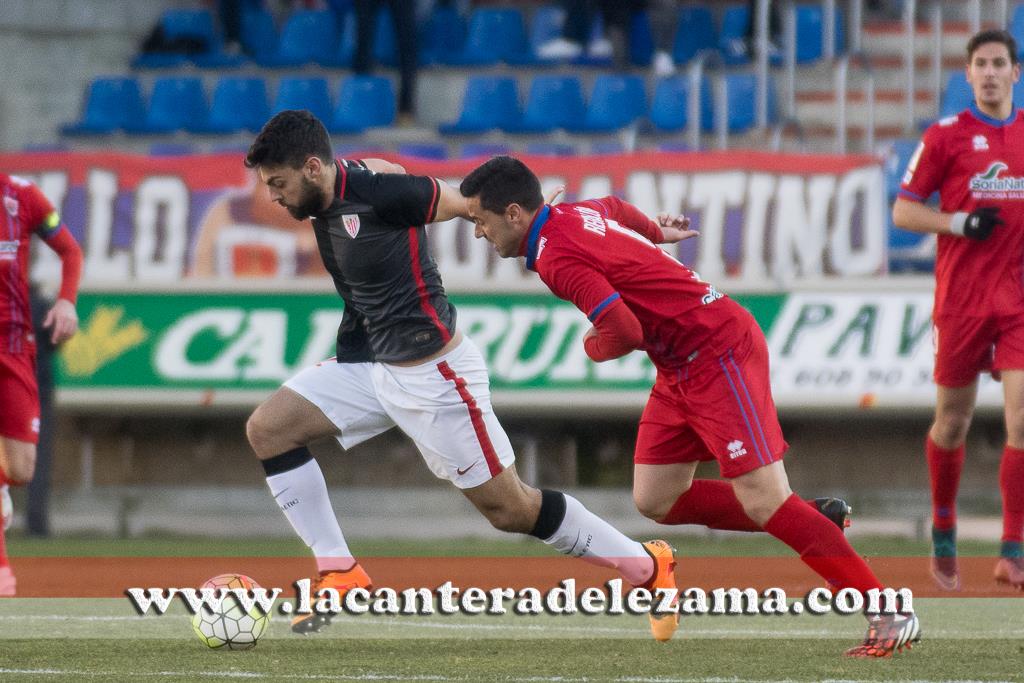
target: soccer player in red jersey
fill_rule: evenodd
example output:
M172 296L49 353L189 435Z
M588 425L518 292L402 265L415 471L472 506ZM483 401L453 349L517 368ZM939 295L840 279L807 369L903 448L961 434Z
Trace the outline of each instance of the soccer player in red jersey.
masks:
M1002 554L995 567L995 580L1024 589L1022 538L1024 528L1024 272L1024 114L1013 105L1013 88L1021 73L1015 41L1007 31L986 29L968 42L966 74L976 102L961 113L941 120L929 127L909 164L892 211L896 226L918 232L937 233L936 284L933 314L937 399L934 421L925 441L931 481L933 512L933 543L932 574L940 588L956 591L961 586L956 557L956 495L965 454L964 445L976 401L979 373L990 370L1003 381L1007 438L999 474L1003 506ZM940 192L939 211L923 204L934 191Z
M554 206L544 203L538 179L523 163L510 157L495 157L470 173L461 185L477 235L493 243L500 257L523 257L554 294L575 304L594 325L583 338L587 355L596 362L617 358L637 349L646 351L659 372L639 425L634 467L634 499L640 512L662 524L699 523L720 528L763 529L795 550L804 562L833 586L865 591L882 585L835 524L791 491L782 461L787 446L779 426L769 384L768 346L751 313L655 245L694 236L687 218L662 214L655 223L633 206L613 197ZM865 642L847 653L853 656L887 656L920 638L917 616L889 615L872 619ZM698 461L717 460L726 482L693 479Z
M59 297L45 317L44 326L49 329L53 343L60 343L74 334L78 324L75 303L82 264L82 251L51 204L35 185L24 179L0 174L0 193L4 199L0 217L0 407L0 551L0 596L15 595L15 579L8 562L4 544L4 529L10 525L11 511L8 484L23 485L33 478L39 429L39 400L35 369L35 345L28 288L29 241L32 234L38 234L62 259L62 279Z

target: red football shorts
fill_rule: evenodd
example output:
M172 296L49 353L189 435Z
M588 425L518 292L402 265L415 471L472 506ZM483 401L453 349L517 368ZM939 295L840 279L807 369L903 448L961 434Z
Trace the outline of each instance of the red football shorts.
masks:
M35 368L35 352L13 354L0 352L0 436L6 437L35 444L38 440L39 432L39 399Z
M935 346L934 380L938 385L948 387L961 387L969 385L978 378L979 373L991 370L1024 370L1024 315L975 317L942 315L935 319L933 329L933 339Z
M634 462L638 464L666 464L718 460L722 477L733 478L782 459L788 445L783 437L770 389L768 349L763 335L756 326L740 334L736 343L724 353L697 356L672 377L660 371L640 423Z

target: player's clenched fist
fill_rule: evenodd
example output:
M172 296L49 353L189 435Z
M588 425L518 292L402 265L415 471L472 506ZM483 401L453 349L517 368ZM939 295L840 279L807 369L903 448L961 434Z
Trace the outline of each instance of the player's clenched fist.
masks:
M980 207L969 213L963 212L954 213L951 220L950 229L953 234L963 236L978 241L982 241L988 238L996 227L1005 223L999 218L999 207Z

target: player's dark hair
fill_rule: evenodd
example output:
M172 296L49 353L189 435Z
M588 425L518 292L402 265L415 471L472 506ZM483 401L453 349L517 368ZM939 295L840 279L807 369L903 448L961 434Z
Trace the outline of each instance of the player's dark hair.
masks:
M1010 33L1004 30L998 29L988 29L980 31L976 34L968 41L966 51L969 64L973 58L974 52L982 45L990 43L1000 43L1006 46L1011 60L1011 64L1017 64L1019 60L1016 41Z
M310 156L316 156L326 164L333 162L333 151L330 138L323 124L308 110L285 110L272 117L263 127L250 147L245 160L246 167L251 168L258 166L301 168Z
M460 193L465 197L479 197L482 208L497 214L503 214L510 204L516 203L528 211L534 211L543 204L543 196L538 178L527 166L517 159L509 156L496 156L472 171L460 184Z

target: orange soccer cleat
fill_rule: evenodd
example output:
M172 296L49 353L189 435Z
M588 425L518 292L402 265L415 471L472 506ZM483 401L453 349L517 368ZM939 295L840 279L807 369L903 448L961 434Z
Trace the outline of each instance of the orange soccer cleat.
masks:
M916 615L912 613L908 616L898 615L878 615L870 618L867 634L863 643L846 651L845 655L850 657L865 658L881 658L890 657L895 653L903 650L912 648L912 644L918 642L921 636L920 624Z
M1001 557L995 565L994 574L994 578L997 583L1012 586L1019 590L1024 590L1024 558L1020 557Z
M673 595L677 593L677 589L674 572L676 565L673 548L666 542L662 540L653 540L643 543L643 547L651 556L654 561L654 573L644 586L654 594L657 602L657 593L659 589L672 591ZM678 627L680 617L677 613L666 615L649 615L652 633L655 639L661 642L670 640ZM673 599L673 603L678 609L678 599L677 595Z
M320 590L332 588L338 592L339 598L343 599L346 593L353 588L372 588L371 579L359 564L355 565L346 571L328 571L322 572L311 588L312 597L315 601ZM331 614L320 614L314 611L310 614L296 615L292 621L292 632L305 635L318 632L330 623Z

